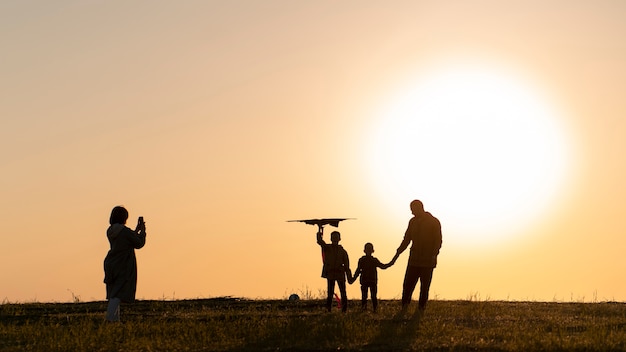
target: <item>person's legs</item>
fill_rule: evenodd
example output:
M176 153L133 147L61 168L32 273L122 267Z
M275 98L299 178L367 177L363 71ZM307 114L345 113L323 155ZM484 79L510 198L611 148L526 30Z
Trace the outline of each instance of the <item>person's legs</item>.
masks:
M106 320L109 321L115 322L120 321L120 308L121 300L118 298L110 298L108 303L106 316Z
M345 280L337 280L338 286L340 291L341 299L341 304L342 312L346 313L348 306L348 301L347 297L346 284Z
M420 290L420 294L419 299L418 308L422 310L425 309L427 301L428 301L430 284L431 284L433 272L434 268L422 267L419 275L421 283Z
M326 307L329 312L331 311L332 304L334 291L335 284L335 280L331 279L327 279L327 289L328 291L327 296Z
M408 265L406 271L403 285L402 302L402 307L407 308L411 300L413 292L419 278L419 272L415 266Z
M367 298L368 288L367 284L362 284L361 287L361 291L362 295L361 304L362 309L365 310L367 306Z
M371 297L373 305L373 311L376 312L377 310L377 284L372 284L370 288L371 292Z

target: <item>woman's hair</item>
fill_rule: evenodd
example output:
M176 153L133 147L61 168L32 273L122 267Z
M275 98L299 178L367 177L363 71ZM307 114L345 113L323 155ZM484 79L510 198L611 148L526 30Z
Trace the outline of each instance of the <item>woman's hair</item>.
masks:
M128 218L129 214L127 210L122 206L117 206L115 207L114 207L111 213L109 222L111 225L116 224L125 224Z

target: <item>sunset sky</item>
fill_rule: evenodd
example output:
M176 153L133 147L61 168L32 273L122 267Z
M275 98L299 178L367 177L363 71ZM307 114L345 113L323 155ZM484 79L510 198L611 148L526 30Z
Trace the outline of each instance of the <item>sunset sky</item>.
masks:
M417 198L442 222L443 245L431 288L431 298L557 301L626 301L626 225L623 214L626 193L626 2L605 0L441 1L188 1L0 1L0 149L2 164L0 175L0 302L105 300L102 262L110 246L105 235L111 208L122 204L130 211L130 227L143 215L147 224L147 245L138 252L138 299L175 299L225 296L284 299L291 293L320 295L325 288L315 227L286 220L328 217L351 217L338 228L354 269L367 241L373 243L376 257L385 263L393 257L410 219L409 202ZM399 299L408 251L390 268L379 272L379 298ZM348 287L349 298L361 297L358 283Z

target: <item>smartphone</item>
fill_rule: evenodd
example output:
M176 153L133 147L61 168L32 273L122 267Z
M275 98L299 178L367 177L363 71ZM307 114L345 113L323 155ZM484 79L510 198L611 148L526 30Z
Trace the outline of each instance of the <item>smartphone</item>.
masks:
M143 224L144 223L144 219L143 216L140 216L138 219L139 223Z

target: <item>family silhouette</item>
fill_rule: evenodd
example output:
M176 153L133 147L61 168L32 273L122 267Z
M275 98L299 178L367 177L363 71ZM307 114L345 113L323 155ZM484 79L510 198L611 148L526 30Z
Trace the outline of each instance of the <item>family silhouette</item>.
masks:
M348 304L346 289L346 281L352 285L360 275L361 293L361 308L366 311L368 292L371 298L373 311L377 312L378 302L377 295L378 277L377 268L386 269L394 265L401 254L412 244L405 274L402 291L402 312L406 311L411 301L418 280L421 284L418 305L419 312L425 310L429 295L434 269L437 264L437 259L442 243L441 225L438 219L424 209L423 203L419 200L415 200L410 203L410 208L413 216L410 220L402 241L391 261L386 264L381 263L379 259L373 256L374 248L373 243L366 243L364 247L365 255L360 258L353 277L351 273L348 253L339 243L342 235L337 231L331 232L331 243L327 244L323 239L322 225L318 224L317 243L321 246L323 260L322 277L327 280L327 290L326 308L330 312L334 293L335 284L339 287L342 312L346 312Z
M346 281L352 285L360 276L361 294L361 308L366 311L368 292L371 298L373 311L377 312L378 304L377 292L378 284L377 268L386 269L394 265L400 255L412 244L403 284L402 295L402 312L406 311L411 301L417 282L421 282L418 306L420 312L426 308L434 270L442 243L441 225L438 219L424 209L422 201L414 200L409 204L413 216L410 220L402 241L391 261L385 264L371 254L375 253L373 244L368 242L364 246L365 255L360 258L354 276L351 271L348 252L339 244L342 235L337 231L333 231L330 236L331 243L326 243L323 238L323 226L328 224L337 227L340 221L349 220L345 218L327 219L295 220L318 226L317 241L322 250L323 267L321 276L327 280L326 310L331 311L335 286L339 287L341 311L345 313L348 307ZM128 210L121 206L115 206L111 212L107 232L110 248L104 260L104 282L106 286L106 297L108 301L106 321L120 321L120 306L122 302L129 303L134 301L137 287L137 262L134 250L144 247L146 240L146 227L143 217L139 217L134 231L126 226L129 215Z

